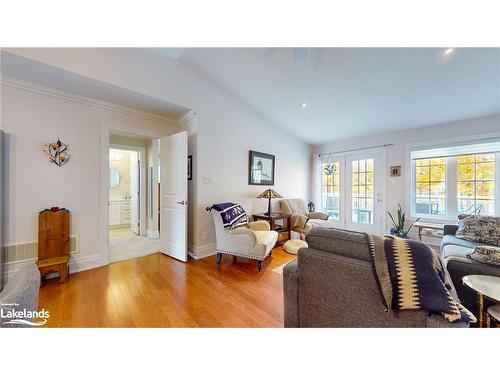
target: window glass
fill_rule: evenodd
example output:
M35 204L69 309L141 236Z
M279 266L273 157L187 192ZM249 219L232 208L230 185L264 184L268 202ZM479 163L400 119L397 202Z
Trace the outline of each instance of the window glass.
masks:
M419 159L415 161L415 190L414 213L422 215L446 215L446 158L430 158L428 159Z
M373 213L374 199L373 192L374 188L373 183L373 159L365 159L363 160L356 160L352 161L352 222L354 223L373 224L374 217Z
M323 207L322 211L327 214L335 220L340 220L340 166L339 162L328 162L322 164L322 203Z
M457 157L457 206L458 214L470 214L495 215L495 154L480 154L478 155L466 155Z

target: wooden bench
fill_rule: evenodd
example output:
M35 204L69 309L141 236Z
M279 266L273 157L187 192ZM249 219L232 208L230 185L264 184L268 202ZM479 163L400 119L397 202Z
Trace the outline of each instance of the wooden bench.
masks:
M41 276L42 283L47 274L57 272L60 276L59 282L63 283L68 280L69 270L69 247L70 243L69 232L69 210L55 208L51 210L47 209L39 213L39 230L38 253L38 259L37 263Z

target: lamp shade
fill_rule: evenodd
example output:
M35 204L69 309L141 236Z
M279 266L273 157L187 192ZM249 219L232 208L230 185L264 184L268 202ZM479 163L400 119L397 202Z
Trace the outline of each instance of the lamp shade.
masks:
M274 198L283 198L280 194L273 190L269 188L270 189L267 189L258 196L257 198L261 198L268 199L268 209L266 213L265 214L267 215L271 215L271 199Z
M283 198L280 194L275 191L271 189L267 189L259 195L256 197L259 198L269 199L276 198Z

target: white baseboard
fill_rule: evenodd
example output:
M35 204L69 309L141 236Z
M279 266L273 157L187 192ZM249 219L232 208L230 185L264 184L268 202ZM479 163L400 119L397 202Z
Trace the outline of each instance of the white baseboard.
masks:
M93 255L82 257L70 257L70 261L69 270L70 274L87 270L104 266L108 264L105 260L103 260L100 254Z
M96 254L82 257L71 256L69 270L70 274L84 271L95 268L98 268L110 264L107 260L102 258L100 254ZM195 246L191 244L188 244L188 255L191 256L195 260L204 258L216 254L216 243L212 243L201 246ZM18 269L25 264L31 262L36 262L36 258L31 260L21 261L4 265L5 276L6 280L13 276ZM148 255L158 252L156 248L145 249L145 250L124 255L123 258L117 259L113 259L112 262L116 262L120 261Z
M160 238L159 231L157 230L148 229L147 232L147 237L150 239L155 240Z
M214 243L213 243L201 246L195 246L192 244L188 244L188 255L195 259L195 260L207 257L216 254L216 244Z
M107 262L103 261L100 255L92 255L78 258L73 256L70 259L69 272L71 274L95 268L101 267L107 264ZM7 279L15 274L19 268L28 263L32 263L36 262L36 259L30 259L32 260L21 261L9 264L4 265L5 269L5 276Z

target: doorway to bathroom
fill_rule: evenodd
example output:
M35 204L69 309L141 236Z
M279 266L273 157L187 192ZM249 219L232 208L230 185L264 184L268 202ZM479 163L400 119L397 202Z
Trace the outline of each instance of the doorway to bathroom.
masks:
M158 134L140 129L126 129L103 123L102 129L103 137L102 149L103 153L102 176L103 188L102 192L104 225L102 234L103 244L103 257L110 263L160 252L182 261L187 261L188 177L187 173L188 149L188 132L184 130L173 132L169 135Z
M143 150L138 148L134 151L130 145L126 150L121 146L111 146L109 153L110 158L109 179L109 237L111 240L119 238L128 238L141 235L140 217L141 199L141 154Z
M108 174L108 194L107 198L108 218L108 260L112 262L133 258L150 252L154 242L154 235L148 232L148 199L156 199L156 197L148 196L148 165L152 163L150 159L154 159L155 139L122 132L116 133L112 132L109 136L109 142L108 153L109 157Z

